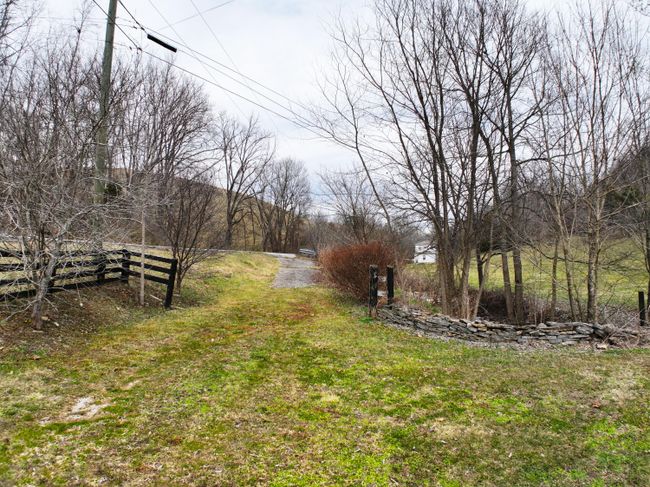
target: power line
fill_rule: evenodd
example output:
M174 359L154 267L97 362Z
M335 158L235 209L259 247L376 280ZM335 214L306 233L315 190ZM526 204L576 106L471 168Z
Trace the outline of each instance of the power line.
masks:
M297 119L292 119L278 112L224 86L218 83L206 65L194 56L191 56L206 69L213 79L212 81L190 70L174 64L169 61L147 51L143 49L128 35L120 25L116 23L118 28L134 46L136 50L186 73L202 81L212 85L222 90L279 117L322 138L322 134L312 128L308 125L301 123ZM285 107L278 102L271 100L272 101L299 119L306 120L297 114L291 109ZM166 19L152 1L149 0L152 6L165 21L169 24ZM105 15L109 15L96 0L91 0ZM137 22L140 28L146 31L147 29L139 22ZM214 60L212 61L233 71L232 69ZM265 86L251 78L250 79L258 85ZM174 41L171 37L160 34L162 36ZM185 45L188 50L195 52L194 50ZM174 28L170 25L173 31L178 35ZM211 68L217 70L212 65ZM123 5L122 1L118 1ZM125 46L130 49L130 46ZM247 76L241 75L247 78ZM268 88L270 91L274 91Z
M242 76L241 72L239 68L224 46L221 42L209 23L207 21L205 17L196 4L194 0L190 0L194 8L211 34L214 39L217 43L228 59L235 69L235 72ZM273 119L271 117L271 121L277 133L281 131ZM252 91L255 92L248 84L244 83L245 87Z
M209 67L218 73L247 88L254 93L275 104L289 112L298 118L305 120L302 116L298 114L290 107L286 106L265 94L253 88L243 81L226 73L222 70L214 66L209 65ZM256 84L262 86L261 83L257 82L225 65L213 60L212 61L241 76L246 79L252 80ZM188 51L195 52L194 50L186 46L184 46ZM189 55L184 49L182 51ZM266 87L270 92L272 90Z
M123 33L136 48L136 49L140 49L140 48L136 42L131 38L121 26L113 19L113 23L114 22L116 27ZM98 0L92 0L93 2L107 17L108 19L109 15L108 12L96 1ZM121 0L120 3L122 3Z
M205 18L203 14L199 9L194 1L195 0L190 0L192 4L197 12L197 15L199 15L206 26L221 49L234 67L238 69L234 61L228 52L225 47L221 42L212 28Z
M245 75L238 70L216 60L191 48L153 2L149 0L149 2L163 20L171 27L173 31L181 41L180 43L175 39L147 27L140 23L129 10L125 6L125 9L140 29L146 32L153 32L185 48L185 53L201 64L213 80L217 83L217 81L208 69L209 68L239 84L245 87L249 90L288 112L294 117L302 123L299 123L284 116L281 117L305 129L309 121L299 114L295 112L291 106L287 107L278 101L255 89L246 83L232 76L213 66L206 65L196 57L200 56L234 73L279 96L306 109L303 105L299 104L282 94ZM212 29L203 17L204 21L213 35L228 57L232 60ZM262 106L259 100L255 104L272 113L277 114L279 113ZM243 115L246 116L238 105L231 99L231 100ZM309 130L321 138L322 134ZM122 0L118 1L124 6ZM243 98L248 101L248 98Z
M139 22L124 3L122 0L118 0L119 2L127 13L135 23L140 29L146 32L146 30L143 25Z
M310 127L301 124L295 120L288 117L276 111L253 100L222 85L215 81L212 81L188 69L173 63L144 49L136 44L135 49L155 59L196 78L204 82L212 85L226 92L252 104L285 120L297 126L313 133L318 137L322 137L321 135ZM115 42L116 45L130 49L134 49L130 45L122 44L124 43Z
M199 51L192 48L185 43L181 42L180 43L175 39L151 28L144 26L140 23L138 24L146 30L153 32L171 41L176 42L182 47L194 54L208 60L213 63L238 75L266 90L284 99L290 103L294 104L306 110L307 107L283 94L269 87L249 76L248 76L237 69L235 69ZM216 70L213 66L212 68Z
M141 48L138 48L144 53L154 58L186 73L214 86L248 102L264 110L274 114L285 120L289 121L289 122L313 133L319 137L323 136L308 126L301 124L295 120L288 117L247 97L225 87L214 81L211 81L204 77L195 73L190 70L174 64Z
M191 55L190 52L202 57L230 71L275 94L304 109L307 110L307 107L266 86L252 78L208 56L201 53L182 43L177 44L185 49L178 49L201 63L196 57ZM305 124L309 124L309 120L304 117L295 111L291 106L287 106L263 93L244 82L216 67L211 65L206 65L211 69L237 83L290 113ZM174 42L178 42L175 39L153 30L151 31ZM321 133L318 137L322 137Z
M162 13L155 4L152 0L148 1L158 14L163 20L172 30L176 35L183 43L187 44L183 38ZM195 56L190 54L195 60L201 64L209 75L216 83L216 79L212 73L208 70L207 66L203 63ZM231 101L242 115L242 116L246 117L246 115L239 105L228 95L227 95Z
M191 15L183 19L182 19L162 28L165 28L177 25L184 22L188 20L190 20L198 16L209 12L234 2L236 0L229 0L215 6L209 8L203 11L193 15Z
M290 106L288 107L259 91L242 81L213 66L207 65L196 57L202 57L236 74L262 88L306 110L304 105L269 87L235 69L188 46L177 32L151 0L149 0L152 6L181 39L179 45L184 47L184 50L178 49L200 63L213 79L211 84L250 103L278 116L301 128L308 130L319 138L323 138L323 134L309 127L309 120L299 114ZM249 98L224 87L218 83L208 68L213 70L222 75L241 85L291 114L295 119L290 118ZM177 44L177 40L145 26L135 18L123 1L119 0L119 2L137 26L129 26L146 32L151 31ZM120 25L116 22L118 28L133 45L135 49L152 56L152 54L145 51L134 41ZM177 67L202 80L208 82L205 78L185 69L169 63L173 66ZM106 15L106 11L94 0L94 4ZM237 105L233 99L233 104Z
M149 2L159 15L173 31L181 41L179 44L187 50L187 54L201 64L202 64L207 71L207 66L199 60L196 56L200 56L228 70L282 98L290 102L288 107L253 88L246 83L231 76L219 69L213 66L208 66L213 70L222 75L245 87L249 90L271 102L285 110L305 124L309 124L309 121L299 114L292 108L291 104L295 104L307 111L305 106L293 100L279 92L270 88L241 72L234 61L218 38L213 30L193 0L191 1L195 9L211 33L215 40L233 65L235 69L208 56L200 52L193 49L187 44L179 33L151 0ZM125 5L123 1L118 0L128 14L142 31L146 32L150 31L168 39L175 43L179 41L147 27L140 23ZM246 116L238 105L231 99L232 102L244 116ZM279 130L273 119L272 121L277 131ZM208 74L216 81L211 73ZM319 133L319 138L323 135ZM208 10L212 10L217 7Z

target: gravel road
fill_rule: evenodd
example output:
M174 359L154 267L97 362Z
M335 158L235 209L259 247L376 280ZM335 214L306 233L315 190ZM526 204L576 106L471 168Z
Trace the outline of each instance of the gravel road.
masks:
M314 260L297 257L292 254L269 254L275 256L280 261L280 268L273 283L273 288L295 288L306 287L314 284L319 273Z

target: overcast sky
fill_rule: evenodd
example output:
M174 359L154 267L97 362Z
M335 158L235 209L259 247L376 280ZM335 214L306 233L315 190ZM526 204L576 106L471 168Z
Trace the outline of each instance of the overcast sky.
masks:
M198 16L180 23L176 23L198 12L191 0L152 0L155 7L147 0L122 0L134 17L146 27L177 40L179 45L184 44L223 63L295 101L302 102L315 98L319 92L315 81L328 61L331 43L327 27L339 10L350 16L362 9L365 0L237 0L207 12L203 16L211 28ZM224 110L241 118L252 114L258 115L263 126L277 135L277 155L294 157L304 161L312 175L326 167L341 167L349 165L354 158L349 152L329 142L317 140L313 134L253 104L207 83L206 87L217 110ZM184 52L179 52L175 59L176 64L242 95L251 100L288 115L282 108L223 75L204 66ZM46 0L42 17L42 23L75 25L71 22L78 14L82 0ZM156 55L167 58L168 52L147 40L141 31L127 27L134 23L122 6L118 3L118 22L137 44ZM101 46L104 34L103 13L94 4L90 18L94 20L85 35L89 42ZM226 0L192 0L201 13L226 2ZM117 50L124 50L131 43L118 28L115 39ZM287 106L288 101L273 93L265 92L269 96ZM108 0L96 0L104 9L108 9ZM247 80L242 80L249 86L261 91L260 87Z
M327 67L332 44L329 33L333 18L340 13L344 18L352 18L363 13L367 0L231 0L122 0L134 17L146 27L172 38L171 44L184 44L240 72L291 99L300 102L316 99L318 95L317 79ZM278 155L294 157L305 162L316 184L315 175L326 168L342 168L353 164L354 155L330 142L319 140L311 133L276 115L270 113L217 87L205 84L215 107L243 118L251 114L258 115L264 127L276 134ZM207 68L182 51L175 57L176 64L259 103L284 113L281 108L221 74ZM82 0L44 0L42 22L74 27L72 21L82 5ZM133 22L122 5L118 5L118 22L137 45L165 58L168 52L147 40L143 32L131 27ZM106 16L91 2L93 20L84 34L90 44L102 47ZM532 8L548 8L567 3L560 0L529 0ZM116 34L116 49L123 50L132 43L119 29ZM274 93L267 94L286 105L287 101ZM96 0L104 9L108 9L109 0ZM250 86L259 89L253 82L245 81ZM205 21L196 13L202 11Z

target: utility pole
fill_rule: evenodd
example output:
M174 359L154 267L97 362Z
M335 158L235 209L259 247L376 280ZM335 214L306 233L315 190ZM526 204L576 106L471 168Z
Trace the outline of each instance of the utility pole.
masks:
M99 122L96 137L96 158L94 176L95 176L94 193L94 202L99 205L105 201L106 164L108 152L108 111L112 64L114 35L117 5L118 0L110 0L107 20L100 86L100 99Z

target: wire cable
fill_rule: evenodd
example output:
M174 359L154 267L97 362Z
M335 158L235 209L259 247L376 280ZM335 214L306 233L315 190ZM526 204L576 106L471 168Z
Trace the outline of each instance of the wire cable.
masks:
M207 28L216 42L224 53L234 68L237 73L241 76L241 72L239 68L235 62L210 25L203 14L199 9L194 0L190 0L194 8L204 24ZM276 131L277 132L282 133L278 126L273 118L270 119ZM244 86L251 91L260 94L254 90L246 83L244 83ZM238 82L240 81L234 80Z
M291 110L284 107L283 108L293 114L298 120L290 118L280 113L222 85L216 80L205 64L194 57L206 69L213 79L212 81L188 69L184 68L145 50L132 39L119 24L115 23L116 26L133 45L135 49L147 55L200 80L216 87L230 94L250 103L295 125L316 135L320 140L324 135L308 125L300 122L299 119L304 119ZM104 9L96 0L92 0L95 5L108 17L108 13ZM165 17L160 12L152 1L148 0L161 17L166 21ZM138 22L139 25L146 30L147 29ZM130 49L132 46L124 46ZM165 35L168 39L174 40Z
M149 0L150 5L151 5L161 18L172 30L176 35L183 43L187 44L183 38L175 28L171 24L160 10L155 4L152 0ZM199 60L197 56L190 54L195 60L201 64L212 79L216 82L217 81L213 74L209 70L205 64ZM246 118L247 116L239 105L235 101L230 95L227 95L233 104L242 115Z
M174 26L184 22L188 20L190 20L198 16L209 12L234 2L236 0L229 0L217 5L216 5L196 14L191 15L185 18L178 21L172 23L171 26ZM167 28L167 26L166 26L162 28Z
M137 49L141 49L138 45L126 32L116 21L115 17L112 21L115 25L136 48ZM108 13L97 1L98 0L92 0L95 5L104 13L109 21L111 20Z
M172 29L176 36L180 38L180 42L176 39L154 30L145 26L137 20L131 12L125 7L126 11L137 24L139 28L146 32L150 31L172 42L185 48L185 50L179 49L201 64L207 72L209 68L239 84L245 87L249 90L286 111L305 125L309 125L310 121L295 111L291 104L295 104L307 111L308 109L303 105L276 91L235 69L190 47L182 37L152 1L149 2L159 15ZM226 73L222 70L214 66L209 66L197 59L197 55L208 60L277 95L288 101L290 105L288 107L258 90L254 89L248 84ZM203 20L222 49L233 63L232 59L227 52L203 16ZM232 102L244 116L246 116L241 109L229 95ZM212 74L208 72L215 82L217 81ZM275 127L279 130L273 119L272 121ZM124 6L123 0L118 1ZM192 2L197 11L196 5ZM321 133L318 137L322 137Z
M199 51L192 48L184 42L179 42L175 39L165 34L151 28L144 26L140 23L138 24L146 30L150 31L158 35L178 44L186 50L219 66L240 76L266 90L284 99L290 103L294 104L306 110L307 110L307 107L283 94L269 87L249 76Z

